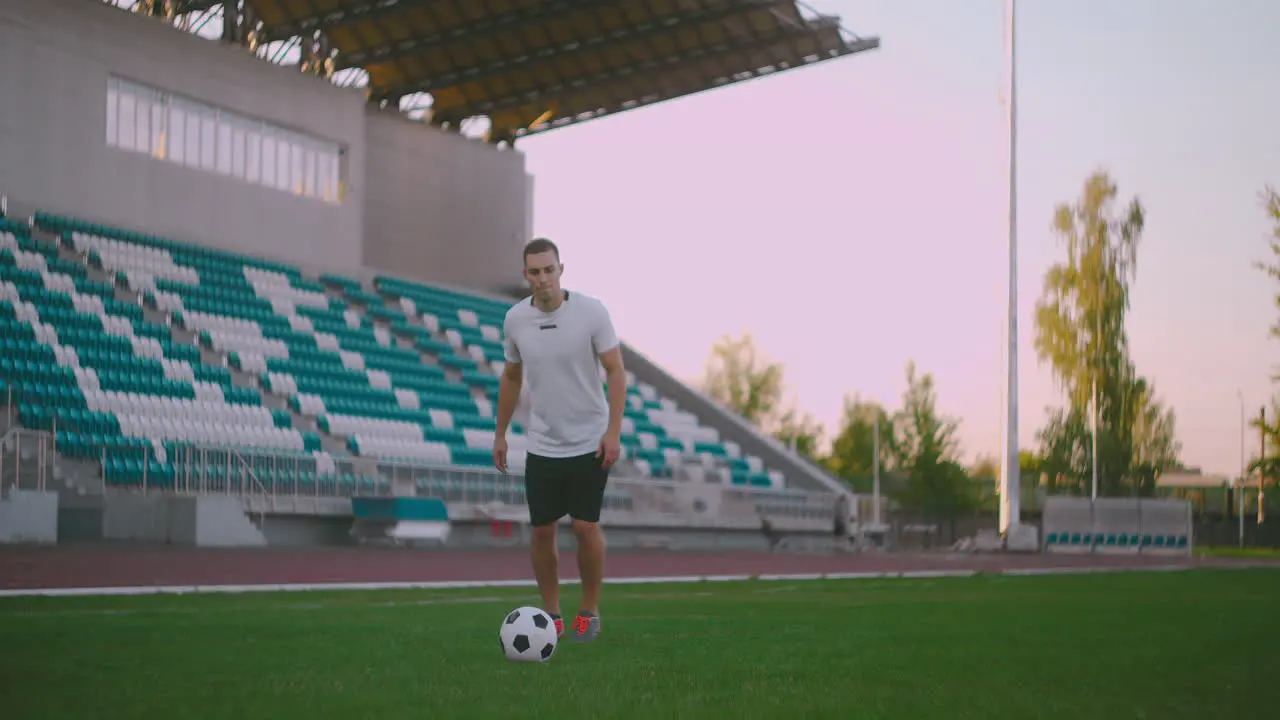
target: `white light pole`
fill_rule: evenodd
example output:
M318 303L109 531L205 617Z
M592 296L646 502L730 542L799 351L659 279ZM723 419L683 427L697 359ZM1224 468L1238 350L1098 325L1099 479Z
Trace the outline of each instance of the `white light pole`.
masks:
M1245 455L1246 431L1246 421L1245 408L1242 390L1237 391L1240 409L1240 448L1239 452L1240 458L1240 478L1236 485L1238 524L1238 546L1243 549L1245 532L1244 513L1244 488L1247 471Z
M1092 340L1095 346L1094 359L1094 367L1091 373L1091 394L1090 398L1092 474L1091 481L1091 500L1096 505L1098 490L1098 470L1099 466L1098 447L1098 431L1099 417L1097 379L1102 368L1101 355L1102 344L1101 317L1103 306L1103 295L1106 278L1109 246L1104 242L1099 245L1097 284L1098 290L1095 311L1095 333Z
M1091 391L1091 432L1092 454L1092 472L1091 499L1096 503L1098 491L1098 405L1096 385L1096 377L1093 381Z
M874 527L878 533L881 522L881 503L880 498L881 492L880 479L879 440L879 419L878 413L873 426L873 505L872 514Z
M1007 332L1005 353L1006 371L1006 406L1004 414L1005 426L1002 441L1004 448L1001 460L1001 489L999 527L1001 532L1008 534L1010 528L1020 524L1020 478L1018 436L1018 366L1017 289L1016 123L1015 0L1006 0L1006 90L1005 103L1008 127L1008 295Z

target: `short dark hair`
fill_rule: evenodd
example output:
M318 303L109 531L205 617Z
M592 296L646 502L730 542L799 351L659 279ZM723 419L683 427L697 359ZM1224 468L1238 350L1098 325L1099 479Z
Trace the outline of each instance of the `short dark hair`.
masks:
M529 255L550 251L555 254L557 263L560 259L558 248L554 242L547 238L543 237L532 239L525 247L523 253L523 258L526 262Z

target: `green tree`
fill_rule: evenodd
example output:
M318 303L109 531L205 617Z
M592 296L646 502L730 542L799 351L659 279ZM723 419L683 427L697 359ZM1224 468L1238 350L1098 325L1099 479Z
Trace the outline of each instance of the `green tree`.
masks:
M997 457L986 455L979 457L968 471L978 493L979 505L986 510L997 511L999 506L1000 484L1000 470ZM1025 509L1035 508L1035 493L1042 479L1043 459L1034 451L1024 449L1019 451L1019 459L1021 490L1021 506Z
M1261 457L1257 448L1257 438L1255 434L1249 444L1251 448L1247 471L1251 474L1261 470L1265 479L1272 481L1280 477L1280 398L1272 397L1270 405L1266 410L1265 423L1263 418L1256 415L1249 421L1249 426L1256 431L1262 430L1265 440L1265 457Z
M1263 430L1267 439L1267 452L1265 462L1255 453L1250 464L1250 472L1256 472L1261 468L1265 478L1274 478L1280 476L1280 403L1273 397L1272 406L1268 414L1269 421L1263 424L1261 419L1255 420L1252 425ZM1260 194L1264 211L1272 227L1268 240L1271 257L1270 262L1260 262L1255 265L1274 280L1280 283L1280 193L1273 186L1267 186ZM1273 338L1280 338L1280 318L1270 327L1270 333ZM1280 292L1274 297L1274 306L1280 310ZM1280 374L1273 374L1272 382L1280 382Z
M757 347L753 337L748 333L736 339L725 335L714 345L705 369L702 387L704 392L761 429L775 421L780 410L784 387L784 372L781 364L767 359Z
M988 479L994 481L998 481L1000 477L1000 470L998 458L994 455L984 454L977 457L968 471L973 479ZM1019 451L1019 460L1020 474L1028 478L1034 476L1038 477L1042 461L1039 455L1033 451L1024 449Z
M723 337L713 347L704 372L702 387L707 394L741 416L760 430L771 435L789 447L793 446L798 454L820 462L819 452L825 429L810 413L800 411L794 404L784 410L782 398L784 391L784 370L782 365L765 357L749 333L737 338Z
M879 404L864 401L857 394L844 397L842 417L838 431L832 441L830 452L824 464L831 473L851 484L858 492L869 491L874 468L873 463L875 455L875 425L879 423L880 443L880 468L883 476L893 468L892 458L893 420L887 411Z
M1154 384L1139 377L1130 383L1130 392L1126 395L1125 414L1132 450L1130 461L1130 477L1138 494L1149 495L1154 493L1157 478L1161 472L1178 466L1181 447L1176 435L1176 419L1172 410L1164 407L1155 397Z
M976 458L974 462L968 471L971 477L976 480L993 481L997 481L999 477L999 467L997 459L993 456L989 455L983 455Z
M1050 409L1046 422L1037 433L1041 473L1047 477L1047 489L1050 494L1064 493L1080 495L1086 492L1084 481L1091 473L1089 457L1090 438L1086 420L1083 413L1069 409Z
M1280 193L1273 186L1267 186L1260 194L1264 211L1272 225L1271 233L1268 239L1269 247L1272 257L1270 262L1260 262L1255 265L1274 280L1280 282ZM1280 338L1280 318L1270 327L1270 333L1273 338ZM1276 308L1280 308L1280 294L1276 294L1275 301ZM1273 381L1280 380L1280 376L1273 376Z
M894 417L892 441L890 449L896 466L905 476L904 482L893 491L896 498L903 506L919 510L929 519L954 521L957 514L974 509L977 499L974 484L957 460L959 448L955 436L958 426L956 421L939 413L932 374L917 375L914 362L907 362L907 386L903 396L902 407Z
M1043 296L1035 308L1035 348L1039 359L1049 364L1067 399L1067 410L1051 412L1048 424L1041 430L1041 454L1047 462L1045 470L1067 487L1080 487L1092 474L1093 447L1088 424L1096 391L1099 490L1102 495L1148 490L1156 473L1176 462L1179 449L1174 436L1173 412L1162 407L1151 385L1137 374L1130 357L1125 322L1130 302L1130 286L1136 275L1137 254L1145 223L1145 210L1137 198L1121 208L1117 206L1117 188L1106 172L1097 171L1087 179L1077 203L1056 208L1052 227L1066 248L1066 259L1045 272Z
M1037 491L1044 478L1043 467L1043 458L1036 452L1024 449L1019 451L1019 459L1021 490L1021 507L1026 508L1038 508L1041 502L1038 498Z
M1037 452L1023 449L1019 453L1019 460L1020 474L1024 481L1024 483L1030 481L1033 485L1038 483L1042 471L1043 459Z
M913 361L909 361L906 368L907 386L902 399L902 407L895 416L891 450L897 467L907 468L932 465L955 457L959 447L954 437L959 425L954 420L940 415L936 405L936 392L932 375L928 373L918 375Z
M799 454L821 464L824 460L820 455L820 447L825 431L822 425L808 412L802 412L793 406L782 414L772 432L773 436L782 443L793 448Z
M979 505L985 509L992 510L997 508L999 487L1000 470L998 460L995 456L987 455L979 456L967 471L972 481L978 500Z

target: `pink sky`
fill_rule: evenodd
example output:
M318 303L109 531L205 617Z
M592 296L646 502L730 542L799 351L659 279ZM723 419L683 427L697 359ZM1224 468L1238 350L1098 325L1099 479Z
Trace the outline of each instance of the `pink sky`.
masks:
M529 138L520 144L536 177L535 230L562 245L566 285L605 299L624 338L684 379L697 379L712 345L721 334L751 331L771 357L784 363L800 406L834 429L845 393L897 406L908 358L936 377L941 408L959 419L965 455L998 453L1005 262L1005 128L999 98L1002 80L1002 0L872 0L813 3L859 34L881 35L881 50ZM1178 0L1128 2L1019 0L1021 443L1029 445L1048 405L1059 402L1051 377L1033 356L1031 315L1045 269L1063 255L1049 229L1054 204L1075 199L1088 172L1100 166L1110 169L1124 199L1137 193L1149 210L1128 328L1135 361L1177 412L1185 462L1230 474L1239 467L1239 391L1253 412L1271 396L1270 374L1280 345L1267 337L1275 288L1249 264L1265 258L1267 225L1256 195L1266 182L1280 184L1280 103L1267 68L1280 67L1280 47L1265 31L1280 26L1280 3L1252 0L1212 3Z

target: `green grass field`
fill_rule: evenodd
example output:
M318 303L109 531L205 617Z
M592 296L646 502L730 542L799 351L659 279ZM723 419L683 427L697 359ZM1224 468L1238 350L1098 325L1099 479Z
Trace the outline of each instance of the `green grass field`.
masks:
M1195 548L1195 555L1203 557L1241 558L1250 559L1263 559L1267 560L1280 559L1280 549L1247 547L1243 548L1233 547L1206 547L1202 546Z
M547 665L505 662L495 636L507 610L534 601L530 589L19 599L0 600L0 716L18 719L129 718L584 718L786 717L791 718L1272 718L1280 700L1274 657L1280 645L1280 571L1203 571L1194 572L864 581L767 581L606 587L602 640L586 647L564 642Z

